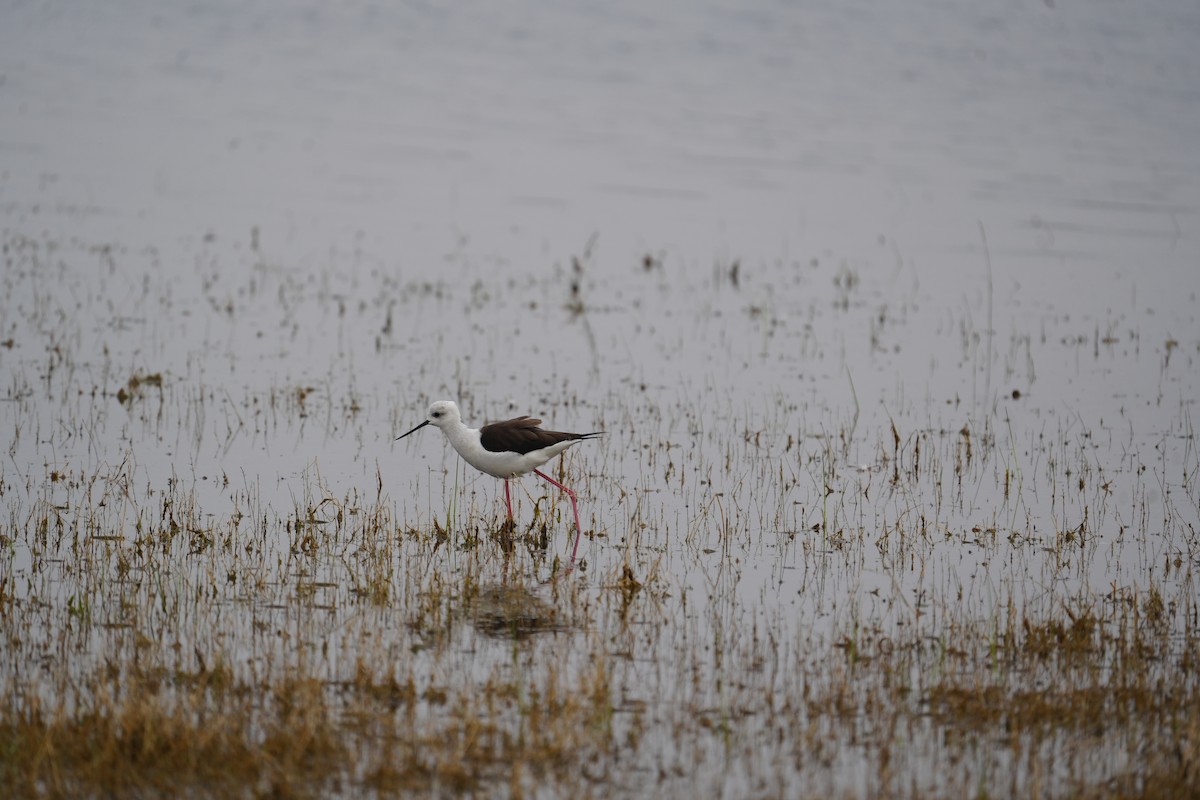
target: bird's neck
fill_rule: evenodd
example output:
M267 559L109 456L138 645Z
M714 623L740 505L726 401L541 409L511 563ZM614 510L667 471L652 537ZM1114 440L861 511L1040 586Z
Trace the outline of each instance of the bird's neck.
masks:
M445 433L452 446L461 453L464 449L479 441L479 430L470 428L460 422L457 424L446 428Z

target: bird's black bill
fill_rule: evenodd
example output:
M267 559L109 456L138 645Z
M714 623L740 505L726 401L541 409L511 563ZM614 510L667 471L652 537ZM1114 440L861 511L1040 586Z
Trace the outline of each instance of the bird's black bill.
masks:
M404 438L431 423L427 420L426 420L406 433L402 435L396 439L397 441Z

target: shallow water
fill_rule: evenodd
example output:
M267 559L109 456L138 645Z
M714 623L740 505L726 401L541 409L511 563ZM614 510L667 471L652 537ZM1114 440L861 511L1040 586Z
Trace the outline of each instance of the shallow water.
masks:
M1161 593L1171 606L1170 635L1191 642L1197 631L1193 578L1200 515L1195 438L1200 182L1199 12L1189 3L988 6L738 5L384 7L208 4L181 10L131 4L8 7L0 37L0 213L5 265L0 283L0 429L12 431L0 475L8 524L7 595L24 607L20 641L3 660L10 685L57 652L79 673L128 653L127 626L170 647L178 669L217 651L242 674L269 676L303 663L336 686L364 659L390 661L428 684L468 693L488 677L561 661L564 686L605 654L617 728L628 718L640 738L617 789L679 796L716 779L729 796L989 787L1025 792L1033 765L997 748L966 767L919 721L891 777L876 773L865 710L853 735L815 714L785 713L787 699L837 684L845 642L951 641L957 627ZM487 536L503 509L499 483L464 469L435 431L394 443L441 396L458 400L469 423L533 412L555 428L609 432L563 459L589 529L569 591L546 582L569 552L569 508L530 478L520 483L518 519L551 520L546 552L521 546L507 559ZM465 574L501 598L532 590L561 617L514 646L469 623L471 608L428 600ZM1051 790L1127 768L1120 744L1105 742L1045 766ZM44 666L30 684L51 695L62 680ZM151 558L147 531L178 531ZM795 760L817 738L830 752ZM423 538L448 527L444 546Z

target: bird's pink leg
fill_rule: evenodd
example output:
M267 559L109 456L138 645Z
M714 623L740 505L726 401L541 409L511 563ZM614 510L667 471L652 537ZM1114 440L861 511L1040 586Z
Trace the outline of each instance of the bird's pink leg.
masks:
M543 473L540 470L534 469L535 474L567 493L571 500L573 510L577 528L577 534L572 553L572 561L574 561L576 556L582 533L578 511L576 498L576 494L569 488Z
M513 522L513 516L510 493L509 480L505 478L504 482L505 494L508 517L508 521L511 525Z

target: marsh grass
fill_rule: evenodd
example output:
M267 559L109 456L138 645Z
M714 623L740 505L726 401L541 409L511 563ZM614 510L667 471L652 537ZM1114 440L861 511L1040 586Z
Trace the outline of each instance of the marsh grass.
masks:
M570 777L578 757L595 748L604 720L597 716L597 694L605 693L604 673L595 675L587 697L553 682L526 687L494 676L466 693L431 685L419 694L411 682L379 681L362 670L353 680L333 683L295 673L263 685L244 683L219 670L207 673L145 674L112 673L89 676L66 693L68 707L45 708L35 702L7 711L3 728L5 785L14 795L79 796L132 793L140 796L229 795L322 796L355 787L385 790L416 789L455 793L528 772L532 776Z
M824 363L823 345L860 320L872 360L920 316L863 302L870 282L846 265L827 281L819 310L786 307L794 270L731 260L700 281L657 255L610 285L588 280L593 265L498 285L482 273L464 288L378 276L372 281L311 280L255 262L243 272L202 271L195 297L149 270L134 292L110 270L83 270L98 255L17 237L7 243L5 330L2 423L12 432L0 475L0 690L0 781L15 796L697 796L1186 796L1195 792L1200 744L1197 449L1187 401L1136 424L1123 403L1114 417L1084 417L1007 394L986 409L947 393L917 402L840 363L824 383L782 386L781 368ZM411 367L399 327L423 314L460 314L486 328L531 295L602 344L654 322L671 335L637 340L647 372L590 401L556 389L539 403L608 436L555 462L556 477L578 490L585 531L578 563L567 560L574 534L568 501L537 481L515 485L516 525L505 525L499 483L463 469L439 439L388 451L389 433L424 404L373 373L435 374L430 362ZM944 344L935 357L976 370L988 338L963 319L940 332L912 331L916 341ZM229 338L201 351L146 350L128 319L157 320L179 336L210 326ZM284 341L318 352L330 329L340 337L336 359L280 379L258 375ZM112 334L97 351L54 287L69 285L121 316L92 322ZM738 383L695 376L672 361L694 344L737 366ZM1013 353L1076 358L1076 345L1013 331ZM1158 365L1168 386L1197 342L1176 342ZM464 361L455 391L463 402L486 406ZM110 247L103 260L136 272L137 255ZM1095 342L1093 358L1120 360L1116 344ZM587 363L563 385L591 380ZM382 369L354 370L367 352ZM339 297L318 287L351 286Z

